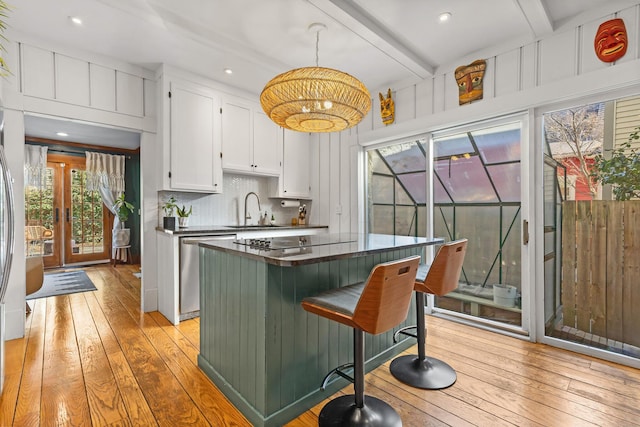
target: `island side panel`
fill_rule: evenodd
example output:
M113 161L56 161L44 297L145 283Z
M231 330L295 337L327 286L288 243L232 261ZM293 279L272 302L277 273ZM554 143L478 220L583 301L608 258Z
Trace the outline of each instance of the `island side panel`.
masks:
M264 351L266 292L266 265L261 262L212 250L201 249L201 342L200 357L208 366L202 368L208 373L211 367L219 378L211 378L238 407L237 403L220 384L220 380L224 381L224 387L232 390L237 396L241 396L255 410L260 413L264 412L265 380Z

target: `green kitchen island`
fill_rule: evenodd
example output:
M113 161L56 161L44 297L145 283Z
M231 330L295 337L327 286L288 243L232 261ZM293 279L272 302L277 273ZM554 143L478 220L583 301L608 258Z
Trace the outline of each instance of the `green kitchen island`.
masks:
M200 341L199 366L216 385L254 426L280 426L301 414L349 383L338 376L323 392L319 388L325 375L336 366L352 362L353 345L352 329L308 313L299 305L302 299L329 289L365 281L375 264L418 254L422 255L426 246L442 243L442 239L370 234L327 234L312 236L212 241L200 244ZM414 338L406 338L397 344L393 344L393 330L376 336L366 335L365 347L368 372L414 344ZM403 326L415 324L415 306L411 304L409 315Z

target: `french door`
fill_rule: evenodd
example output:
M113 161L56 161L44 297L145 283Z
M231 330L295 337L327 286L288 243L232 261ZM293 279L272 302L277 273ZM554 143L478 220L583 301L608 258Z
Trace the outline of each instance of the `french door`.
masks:
M25 244L27 256L42 255L46 268L78 263L105 260L110 258L111 239L110 226L114 218L104 205L98 192L86 191L85 157L48 154L46 185L42 190L30 188L25 189Z

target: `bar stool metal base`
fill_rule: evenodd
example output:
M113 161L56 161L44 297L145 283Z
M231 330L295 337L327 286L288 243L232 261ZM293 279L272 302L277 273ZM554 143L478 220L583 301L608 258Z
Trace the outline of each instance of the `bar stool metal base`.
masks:
M398 357L391 362L390 367L390 371L393 376L400 381L411 386L424 389L436 390L449 387L456 382L457 376L453 368L449 365L441 360L430 357L426 357L421 360L417 355L406 355Z
M345 426L350 426L357 427L361 426L374 427L382 426L399 427L403 425L400 416L390 405L379 399L368 395L364 396L365 402L363 408L358 408L354 402L354 394L350 395L344 395L332 400L324 406L320 413L318 421L320 427Z

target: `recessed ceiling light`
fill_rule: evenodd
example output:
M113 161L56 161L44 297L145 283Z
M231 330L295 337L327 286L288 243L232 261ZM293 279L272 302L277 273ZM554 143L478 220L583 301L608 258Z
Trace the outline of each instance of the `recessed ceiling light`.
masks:
M439 21L441 22L445 22L449 21L452 16L453 15L449 12L444 12L439 15Z
M56 135L62 137L67 137L68 135L67 133L63 132L57 132Z
M82 20L80 17L74 16L69 16L69 20L74 24L80 26L78 25L82 25Z
M224 68L224 71L225 73L230 75L233 74L233 70L229 68Z

